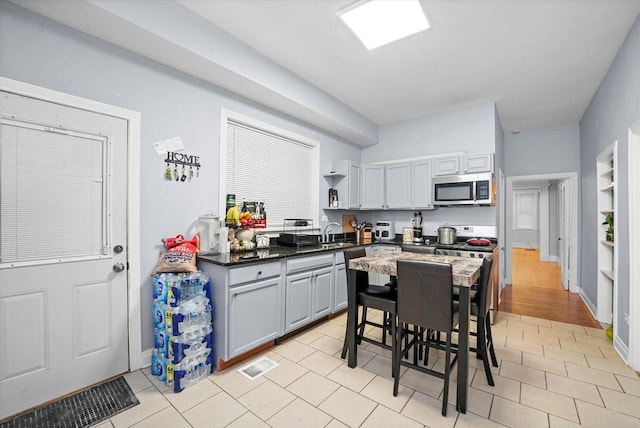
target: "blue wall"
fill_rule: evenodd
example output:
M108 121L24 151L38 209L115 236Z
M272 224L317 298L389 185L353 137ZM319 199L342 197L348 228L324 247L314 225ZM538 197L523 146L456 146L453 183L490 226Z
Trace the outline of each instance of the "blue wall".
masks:
M617 140L618 144L618 180L616 184L616 191L619 196L616 217L618 228L617 243L619 256L618 289L618 308L617 319L622 320L625 313L629 313L629 238L628 195L628 130L640 117L640 17L635 23L583 116L580 122L580 159L582 195L581 204L581 231L582 243L580 252L582 288L593 303L597 303L597 232L600 220L597 210L596 159L599 153ZM628 347L629 344L629 327L621 322L616 328L617 334Z
M320 163L328 166L332 159L360 159L359 147L217 87L45 18L5 1L0 1L0 76L136 111L141 113L141 163L140 167L141 219L141 298L142 350L153 347L151 306L152 298L150 277L161 249L161 238L192 233L195 220L209 210L218 211L220 112L224 108L246 115L320 142ZM200 178L187 184L164 181L164 160L155 153L151 143L181 135L187 153L198 155L203 165ZM322 179L318 198L324 202L328 186Z

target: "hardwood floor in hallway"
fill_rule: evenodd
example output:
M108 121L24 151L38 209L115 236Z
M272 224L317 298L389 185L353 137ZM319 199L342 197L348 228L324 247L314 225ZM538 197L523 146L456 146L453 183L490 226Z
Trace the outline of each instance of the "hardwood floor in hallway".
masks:
M555 262L543 262L539 260L539 250L517 248L512 251L512 284L505 287L501 295L500 310L513 313L596 328L601 328L600 323L595 320L578 294L568 292L563 289L560 279L560 268Z

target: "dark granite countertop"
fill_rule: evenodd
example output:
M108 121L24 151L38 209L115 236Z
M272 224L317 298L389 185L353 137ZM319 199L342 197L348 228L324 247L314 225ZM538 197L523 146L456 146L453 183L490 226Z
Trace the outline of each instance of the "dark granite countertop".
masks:
M370 243L357 245L353 242L337 242L325 245L298 247L291 247L276 245L272 245L268 248L234 253L234 252L215 255L198 255L198 261L231 267L234 266L267 262L279 259L315 255L345 250L350 248L371 246L372 245L405 245L401 241L390 241L380 242L374 241Z

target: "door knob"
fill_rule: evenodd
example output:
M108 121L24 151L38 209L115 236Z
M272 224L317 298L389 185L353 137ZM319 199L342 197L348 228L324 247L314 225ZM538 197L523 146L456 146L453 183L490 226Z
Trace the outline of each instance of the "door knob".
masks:
M118 263L113 265L113 271L117 272L117 273L121 272L125 269L125 265L122 263Z

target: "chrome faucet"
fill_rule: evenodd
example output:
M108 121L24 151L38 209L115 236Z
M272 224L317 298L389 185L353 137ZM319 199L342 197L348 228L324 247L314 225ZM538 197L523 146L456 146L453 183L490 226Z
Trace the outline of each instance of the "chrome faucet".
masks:
M336 226L340 227L341 226L339 223L335 222L330 222L323 228L322 235L323 243L327 243L329 242L329 238L328 231L331 226ZM333 236L332 234L332 242L334 242L335 238L334 234Z

